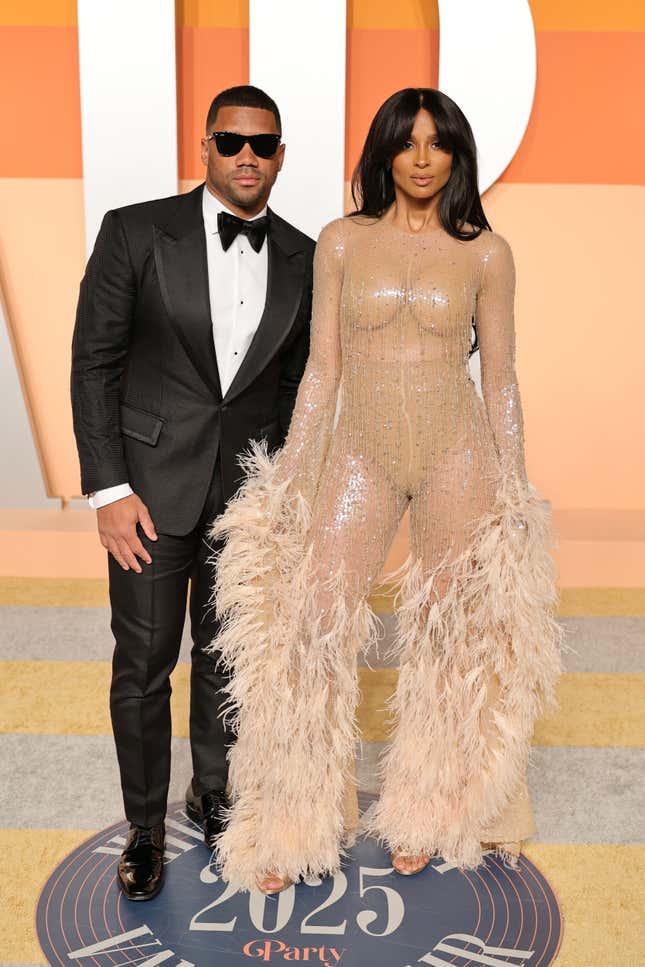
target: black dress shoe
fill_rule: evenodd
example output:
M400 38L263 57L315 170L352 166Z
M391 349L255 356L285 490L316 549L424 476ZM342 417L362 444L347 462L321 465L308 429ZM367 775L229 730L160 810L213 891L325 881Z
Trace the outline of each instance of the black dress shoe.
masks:
M217 837L222 831L224 827L224 811L228 805L226 794L222 791L212 791L200 796L194 795L191 782L186 793L186 811L189 817L202 828L206 845L212 851L215 847Z
M163 881L163 863L165 840L165 828L163 824L150 827L142 827L131 824L126 846L119 860L117 877L120 888L128 900L143 901L151 899L160 891Z

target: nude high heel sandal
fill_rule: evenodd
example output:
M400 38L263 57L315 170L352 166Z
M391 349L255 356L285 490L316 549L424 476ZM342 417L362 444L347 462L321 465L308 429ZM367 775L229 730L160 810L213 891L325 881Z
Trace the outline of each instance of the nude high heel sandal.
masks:
M283 892L293 885L294 881L288 878L281 877L276 874L268 874L263 877L256 876L256 885L258 890L265 895L271 895ZM270 884L277 883L281 884L274 886Z
M391 861L394 869L401 875L414 875L426 868L430 861L431 856L424 854L420 854L415 857L410 856L400 851L395 851L391 856ZM412 860L416 860L415 866L411 869L406 868L403 864Z

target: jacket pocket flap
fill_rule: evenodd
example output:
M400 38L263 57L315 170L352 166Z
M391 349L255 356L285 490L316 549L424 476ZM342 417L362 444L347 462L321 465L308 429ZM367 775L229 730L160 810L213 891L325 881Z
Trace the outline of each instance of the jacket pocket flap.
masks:
M153 446L157 444L164 421L163 419L148 412L134 407L128 404L121 404L120 410L121 428L122 434Z

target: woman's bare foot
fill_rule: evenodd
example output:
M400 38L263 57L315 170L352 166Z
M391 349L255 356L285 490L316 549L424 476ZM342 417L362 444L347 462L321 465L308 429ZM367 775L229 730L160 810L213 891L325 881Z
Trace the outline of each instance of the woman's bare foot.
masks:
M392 865L397 872L403 875L410 875L418 873L426 867L430 860L430 856L424 853L414 856L408 855L397 849L391 856Z
M266 895L278 893L282 892L290 887L294 882L288 878L281 877L277 874L268 874L261 878L257 876L256 881L257 888L260 892Z

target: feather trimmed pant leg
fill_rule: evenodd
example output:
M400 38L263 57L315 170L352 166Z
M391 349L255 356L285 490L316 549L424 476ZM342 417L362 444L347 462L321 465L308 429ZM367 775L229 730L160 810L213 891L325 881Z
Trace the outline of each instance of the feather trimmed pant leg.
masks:
M371 469L353 458L343 466L331 461L321 481L313 513L305 501L277 480L275 464L256 448L246 461L247 482L214 527L213 535L226 541L217 562L215 598L222 625L214 645L231 674L228 707L238 739L229 752L231 805L226 826L216 848L225 879L243 889L253 888L257 878L272 873L295 880L301 875L326 876L338 870L343 850L355 834L357 819L354 769L358 691L357 653L377 637L378 622L365 600L370 581L379 570L400 516L400 501L391 509L387 526L364 527L364 502L356 503L354 518L346 496L360 476L364 492ZM383 501L366 494L367 505L383 508ZM381 533L378 550L374 553L374 536ZM356 553L361 538L370 544ZM368 574L355 561L368 562Z
M410 558L403 570L397 605L401 670L391 709L395 723L392 741L383 758L381 799L364 816L364 830L385 842L388 848L412 855L439 853L445 860L472 869L482 860L482 844L492 841L491 834L511 839L504 827L504 817L509 820L532 823L530 812L521 809L530 743L536 718L554 702L554 686L561 669L561 632L553 617L555 588L547 509L533 490L522 499L501 486L495 512L482 516L469 543L458 557L426 573L421 562Z
M356 653L376 637L376 621L365 600L371 579L378 573L404 504L368 493L368 468L354 458L344 469L335 463L323 479L314 510L276 480L274 464L258 451L249 459L247 484L215 526L214 535L227 538L217 572L216 600L224 624L215 644L233 673L229 687L230 710L239 738L230 753L231 810L217 849L225 878L242 888L253 888L257 877L273 873L296 880L300 875L326 875L338 869L350 822L358 692ZM437 852L460 867L475 867L482 859L482 843L494 842L512 858L514 840L533 833L524 779L535 718L551 701L560 666L560 631L552 616L555 595L546 508L533 491L521 499L501 486L494 512L480 515L461 553L427 570L420 556L411 556L399 575L400 589L396 603L401 671L391 710L396 723L391 744L384 757L382 794L364 818L364 829L395 849L411 855ZM359 543L367 535L372 544L371 572L358 575L350 563L370 557ZM347 495L359 486L362 497L353 520ZM364 520L365 506L375 507L380 521Z

